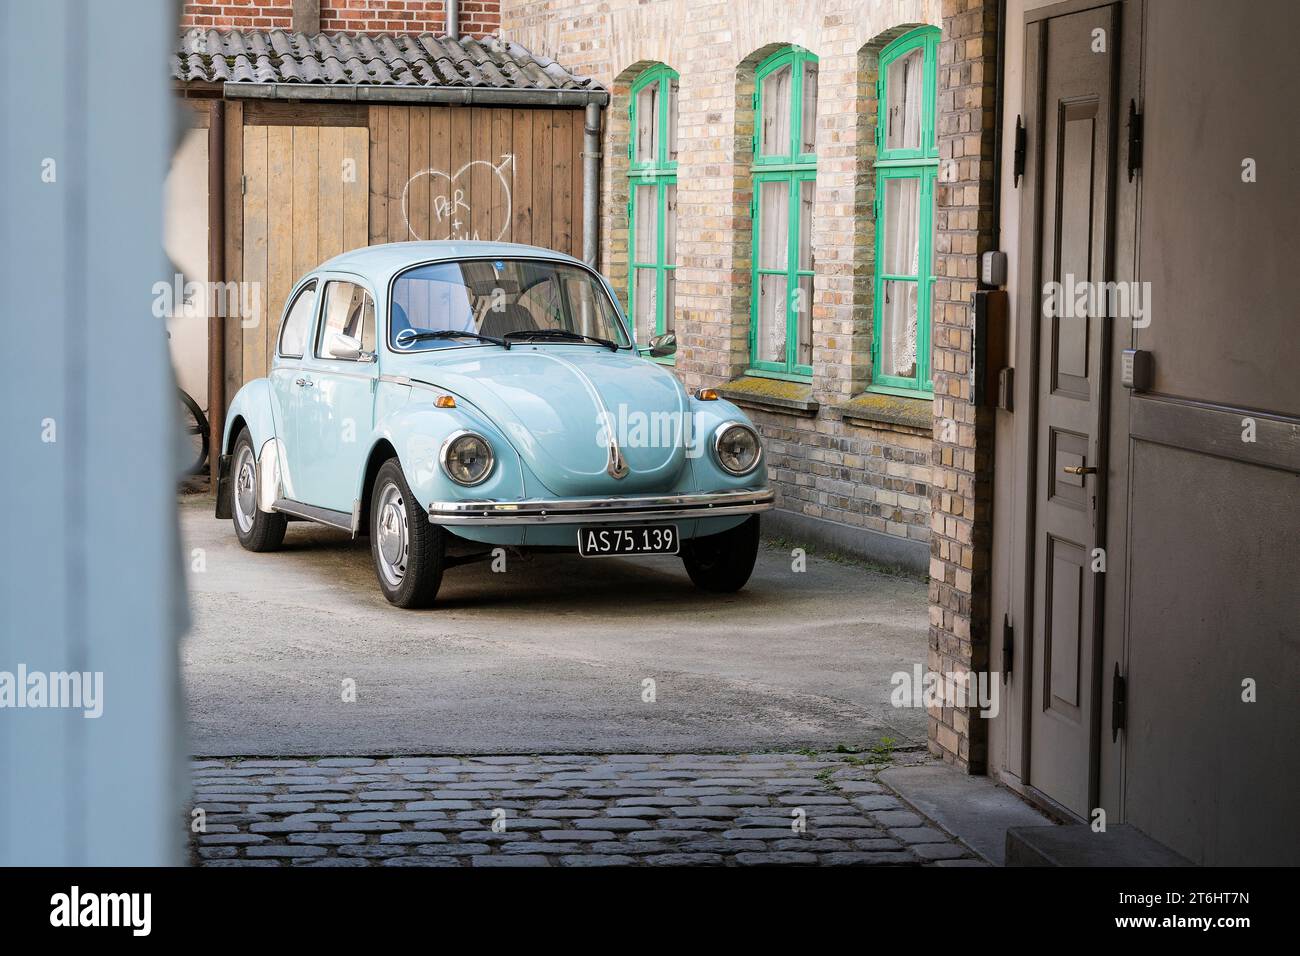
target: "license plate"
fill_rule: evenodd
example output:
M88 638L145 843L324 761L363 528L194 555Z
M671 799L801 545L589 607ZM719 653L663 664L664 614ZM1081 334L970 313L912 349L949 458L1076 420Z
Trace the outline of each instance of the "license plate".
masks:
M679 540L676 525L650 525L631 527L603 526L580 527L578 533L578 551L582 557L659 554L677 554L679 550Z

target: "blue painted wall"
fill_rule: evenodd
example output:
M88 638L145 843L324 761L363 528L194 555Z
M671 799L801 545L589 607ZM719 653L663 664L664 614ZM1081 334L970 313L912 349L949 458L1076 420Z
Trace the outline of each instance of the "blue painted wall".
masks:
M0 678L17 670L103 672L102 716L88 720L79 709L0 708L0 864L143 865L182 861L184 788L177 644L186 617L175 505L172 429L176 405L162 322L151 314L152 284L167 272L161 247L161 190L172 139L173 106L164 76L176 9L162 0L122 3L46 0L40 3L0 4L0 33L6 40L0 63L0 500Z

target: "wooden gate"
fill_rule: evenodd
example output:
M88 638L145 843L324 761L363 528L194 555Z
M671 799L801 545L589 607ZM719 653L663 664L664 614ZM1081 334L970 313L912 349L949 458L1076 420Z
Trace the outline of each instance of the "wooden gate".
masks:
M286 297L299 277L322 262L347 250L368 244L368 146L366 129L357 127L321 126L250 125L243 127L243 282L260 284L261 313L255 326L246 316L241 346L243 382L266 375Z

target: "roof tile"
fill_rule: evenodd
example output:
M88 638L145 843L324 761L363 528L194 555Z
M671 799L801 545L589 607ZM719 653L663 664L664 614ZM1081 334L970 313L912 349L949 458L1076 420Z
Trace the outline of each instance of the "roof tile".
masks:
M170 60L170 73L176 80L245 83L372 84L387 86L462 87L547 90L600 90L593 79L577 76L549 58L535 55L520 45L492 36L454 40L442 35L303 34L284 31L229 31L192 29L181 36L176 53Z

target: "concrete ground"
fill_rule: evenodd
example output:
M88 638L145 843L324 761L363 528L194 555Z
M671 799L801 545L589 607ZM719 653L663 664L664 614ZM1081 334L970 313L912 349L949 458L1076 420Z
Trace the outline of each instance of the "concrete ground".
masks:
M694 590L677 558L583 560L575 556L543 556L493 574L484 563L449 570L436 608L415 613L390 607L376 585L367 543L306 523L291 523L283 551L256 555L240 549L229 521L215 520L211 497L194 495L179 499L194 626L181 645L191 751L196 756L392 755L731 752L872 747L889 737L901 748L924 746L927 718L924 710L890 706L890 676L927 661L927 616L925 583L811 556L803 573L793 571L790 547L765 546L750 584L738 595L714 596ZM355 702L343 701L346 681L355 682Z

